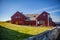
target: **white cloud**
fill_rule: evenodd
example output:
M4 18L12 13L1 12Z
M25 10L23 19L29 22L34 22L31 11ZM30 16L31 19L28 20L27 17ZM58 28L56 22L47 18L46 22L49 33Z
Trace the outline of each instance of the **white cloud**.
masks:
M56 6L47 7L45 8L39 9L33 12L34 13L40 13L44 11L46 11L50 13L54 13L54 16L57 11L58 12L60 12L60 9L56 9L56 8L60 7L56 5ZM55 16L53 17L51 14L52 18L52 20L55 22L60 22L60 18L59 20L60 16L56 17L58 16ZM55 10L50 10L53 9Z
M49 13L51 13L60 12L60 9L55 9L57 10L49 11Z
M52 16L53 21L56 22L60 22L60 16Z
M34 11L33 13L35 13L40 12L40 13L44 11L50 10L51 9L59 7L56 5L54 6L48 7L39 9Z
M51 16L54 22L60 22L60 16L57 16L56 13L57 12L60 12L60 9L56 9L56 10L51 11L48 13L53 13ZM59 14L60 13L58 13L58 14Z

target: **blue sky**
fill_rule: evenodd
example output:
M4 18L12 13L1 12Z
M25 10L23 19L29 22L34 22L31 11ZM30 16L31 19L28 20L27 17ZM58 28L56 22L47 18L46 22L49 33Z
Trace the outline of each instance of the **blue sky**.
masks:
M3 21L10 20L12 15L17 11L22 12L24 13L22 14L39 14L44 11L49 12L51 16L51 19L52 17L53 21L58 22L60 22L60 18L59 20L60 16L60 2L59 4L60 0L0 0L0 21Z

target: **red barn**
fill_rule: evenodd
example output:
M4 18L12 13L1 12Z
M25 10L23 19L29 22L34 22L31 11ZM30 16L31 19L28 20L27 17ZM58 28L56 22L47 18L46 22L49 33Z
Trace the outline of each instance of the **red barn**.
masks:
M17 12L11 17L11 23L21 25L33 25L36 26L34 25L39 26L41 25L46 26L55 26L55 23L53 22L51 16L50 18L50 14L44 11L45 12L43 12L40 14L27 14L23 15L23 13Z

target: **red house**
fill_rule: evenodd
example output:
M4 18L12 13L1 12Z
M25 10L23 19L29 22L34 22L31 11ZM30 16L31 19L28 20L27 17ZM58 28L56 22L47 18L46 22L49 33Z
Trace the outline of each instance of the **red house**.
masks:
M51 18L49 13L45 12L45 11L40 14L25 14L25 15L22 13L17 11L11 18L11 23L21 25L29 25L38 26L42 26L40 25L45 26L55 26L55 24L52 20L52 18Z

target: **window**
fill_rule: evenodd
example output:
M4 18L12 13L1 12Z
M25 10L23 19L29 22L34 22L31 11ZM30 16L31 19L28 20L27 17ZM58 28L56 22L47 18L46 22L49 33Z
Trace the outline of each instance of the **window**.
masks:
M29 20L30 17L27 17L24 19Z
M41 24L44 22L41 20L36 23Z

